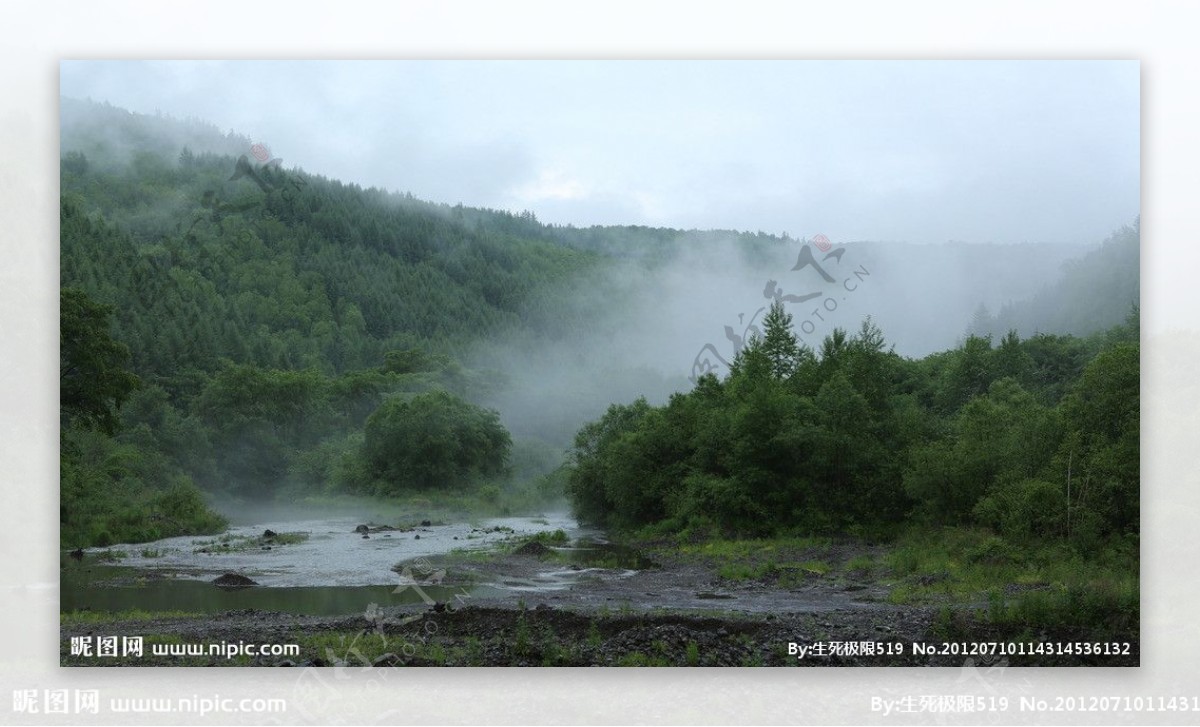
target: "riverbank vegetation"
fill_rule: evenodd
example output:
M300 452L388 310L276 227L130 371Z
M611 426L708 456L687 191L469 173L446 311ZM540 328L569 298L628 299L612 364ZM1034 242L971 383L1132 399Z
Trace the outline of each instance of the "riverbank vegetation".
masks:
M1021 340L1014 332L995 343L987 336L968 336L959 348L913 361L894 354L869 319L854 336L835 330L816 352L799 345L785 309L777 302L765 320L764 332L740 350L727 377L703 376L693 389L656 408L643 400L615 406L576 436L567 488L578 516L635 539L673 538L684 550L725 558L721 572L731 578L795 580L830 570L821 558L772 559L766 552L829 537L887 544L887 556L858 566L886 572L893 582L887 598L894 603L986 604L988 622L1010 625L1062 622L1116 629L1137 627L1139 514L1139 339L1136 307L1123 324L1086 338L1040 334Z

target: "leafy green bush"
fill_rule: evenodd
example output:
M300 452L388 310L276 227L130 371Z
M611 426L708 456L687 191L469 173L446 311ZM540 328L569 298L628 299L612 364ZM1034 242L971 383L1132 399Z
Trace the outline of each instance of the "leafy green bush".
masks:
M1063 532L1066 510L1066 502L1062 488L1049 482L1029 479L1003 484L978 502L973 511L975 517L979 522L991 526L1007 537L1017 539L1031 536L1048 537Z
M1021 558L1019 551L999 537L989 537L978 544L965 550L964 557L969 562L990 565L1005 565L1019 562Z
M387 399L367 420L364 432L363 454L369 473L380 486L379 494L396 494L405 490L461 489L483 477L500 477L504 472L511 441L496 412L473 405L445 391L439 390L413 396L407 400L398 396Z

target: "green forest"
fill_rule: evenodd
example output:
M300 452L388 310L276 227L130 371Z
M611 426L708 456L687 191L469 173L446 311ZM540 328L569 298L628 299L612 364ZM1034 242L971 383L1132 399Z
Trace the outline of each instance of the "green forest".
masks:
M303 493L393 494L413 488L427 497L445 490L494 502L517 481L527 485L559 464L552 449L514 444L493 413L473 403L500 384L497 372L471 370L459 361L464 347L482 336L550 337L584 324L590 314L568 294L567 286L601 262L597 254L555 241L531 215L448 207L267 166L231 182L246 158L174 145L185 140L202 149L247 149L250 143L195 121L188 125L64 98L64 153L61 163L61 309L62 543L73 548L220 530L224 521L204 506L204 492L245 500L266 500ZM416 442L428 456L410 471L380 453ZM93 119L91 127L77 129L67 122L72 109Z
M1137 310L1131 309L1127 322L1087 338L1041 334L1022 340L1013 332L998 340L972 335L957 349L913 361L890 351L883 333L868 319L854 336L836 329L815 353L797 343L790 316L777 301L764 321L764 332L740 351L727 378L704 375L691 392L677 394L663 407L650 406L644 399L615 406L576 435L567 487L579 515L612 528L739 537L828 534L889 538L911 522L931 526L975 524L1017 541L1032 537L1065 539L1085 551L1112 538L1137 540L1139 496L1139 355Z
M480 340L515 340L525 351L607 325L605 315L623 304L618 281L601 273L621 264L651 271L686 250L729 239L748 259L798 244L787 236L624 227L575 228L541 224L533 214L449 206L248 160L249 139L204 124L136 114L64 98L61 179L61 543L72 548L222 531L227 522L210 507L215 496L237 503L346 495L454 503L496 512L544 507L565 499L579 518L617 534L706 540L833 536L885 541L946 528L970 528L989 552L1027 546L1079 554L1106 552L1136 564L1139 517L1139 348L1136 221L1065 270L1057 286L991 314L981 309L953 348L916 358L901 356L873 319L834 329L813 348L798 341L791 313L778 300L721 376L710 374L659 404L645 398L612 402L607 413L554 441L513 434L489 402L507 386L505 374L470 354ZM612 303L602 308L576 292L586 286Z

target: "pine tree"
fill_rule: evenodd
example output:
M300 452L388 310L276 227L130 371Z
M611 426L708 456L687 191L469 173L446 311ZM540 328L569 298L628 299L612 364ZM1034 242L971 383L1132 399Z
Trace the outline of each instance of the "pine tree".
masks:
M782 303L776 300L763 320L764 326L764 337L762 347L764 352L771 362L771 375L777 379L786 379L794 373L798 364L801 352L797 339L792 328L792 315L786 312Z

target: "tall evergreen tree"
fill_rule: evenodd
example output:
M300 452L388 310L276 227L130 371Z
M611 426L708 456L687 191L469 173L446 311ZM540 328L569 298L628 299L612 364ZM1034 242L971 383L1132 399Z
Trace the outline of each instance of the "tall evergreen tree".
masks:
M788 379L795 371L801 355L801 350L796 336L792 328L792 315L786 312L781 301L775 300L763 320L764 330L762 350L770 361L772 376L777 379Z

